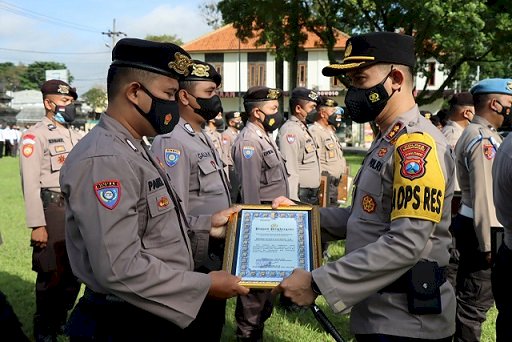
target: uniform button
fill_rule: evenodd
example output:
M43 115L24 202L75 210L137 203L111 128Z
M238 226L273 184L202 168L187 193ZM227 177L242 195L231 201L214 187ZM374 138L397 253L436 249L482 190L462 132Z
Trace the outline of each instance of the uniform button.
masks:
M423 283L422 287L425 289L429 288L428 287L428 284L427 283Z

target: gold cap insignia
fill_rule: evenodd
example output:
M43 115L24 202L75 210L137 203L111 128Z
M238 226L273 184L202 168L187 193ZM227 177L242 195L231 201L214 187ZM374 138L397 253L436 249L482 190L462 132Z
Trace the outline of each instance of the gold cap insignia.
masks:
M280 92L278 89L269 89L268 91L267 98L272 99L274 100L279 98Z
M311 91L308 95L308 97L314 101L317 101L318 97L318 94L315 92Z
M429 120L430 120L432 115L431 113L425 113L425 118Z
M325 103L327 105L325 106L334 107L334 101L331 99L327 99Z
M198 64L193 63L192 66L193 70L192 70L191 74L200 77L209 77L209 73L207 72L211 69L210 68L208 65Z
M508 81L506 86L507 90L512 91L512 82Z
M240 112L234 112L233 116L235 117L233 118L237 118L240 117Z
M190 58L178 52L177 51L174 55L175 61L171 62L168 63L169 68L182 75L187 76L189 75L189 66L193 64Z
M351 55L352 50L352 46L350 42L349 42L347 46L346 47L344 55L345 58Z
M372 92L371 92L369 96L369 100L373 103L378 102L380 98L378 93Z
M69 88L68 86L64 85L59 85L58 90L56 90L60 93L65 94L69 94L70 89Z

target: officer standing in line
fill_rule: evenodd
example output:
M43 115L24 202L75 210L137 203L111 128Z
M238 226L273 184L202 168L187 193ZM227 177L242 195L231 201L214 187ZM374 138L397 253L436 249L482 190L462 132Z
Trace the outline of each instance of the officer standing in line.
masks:
M155 137L151 148L173 181L173 186L182 202L185 211L188 215L200 217L206 221L199 229L188 233L193 247L194 267L196 271L204 273L221 270L224 250L224 240L209 236L209 230L204 228L212 226L209 217L214 213L231 206L228 181L222 166L222 162L210 139L201 128L204 123L216 116L222 109L221 101L215 90L221 83L221 77L212 65L194 59L188 67L189 73L179 82L178 100L180 119L175 129L169 133ZM195 341L220 341L225 319L225 311L226 301L206 298L196 318L186 330L186 338Z
M456 282L457 308L455 341L479 341L481 334L481 324L485 321L487 311L493 306L493 298L491 286L491 227L497 227L501 226L497 219L493 200L492 177L492 167L496 151L503 140L496 130L503 124L505 118L510 112L510 105L512 101L512 84L510 79L484 79L469 90L473 96L475 115L471 123L466 128L459 139L455 149L457 164L457 175L462 195L460 211L452 223L457 249L460 255Z
M213 143L214 149L216 150L224 164L227 164L226 156L224 155L224 151L222 147L222 135L217 129L224 126L224 121L222 115L222 107L221 111L217 113L217 114L213 119L206 121L204 129L205 132L210 138Z
M232 156L235 165L236 175L241 186L241 198L243 204L269 204L276 197L289 195L286 169L280 151L269 134L279 127L283 120L283 116L279 110L278 100L281 96L281 90L259 86L248 89L244 99L245 114L243 118L245 126L235 141L232 150ZM261 341L263 337L264 323L271 315L273 308L273 298L268 290L252 290L246 297L238 297L236 307L235 316L237 323L237 337L239 341Z
M323 96L319 96L318 111L314 123L308 128L318 147L318 152L320 163L320 170L322 175L327 175L329 190L329 204L337 207L338 187L342 173L346 172L346 161L344 157L341 145L335 133L337 127L341 126L341 109L335 100Z
M497 217L504 228L504 237L503 242L495 258L491 276L492 290L498 313L496 321L496 341L501 342L512 341L512 293L510 290L510 283L509 279L512 268L512 200L512 161L512 135L509 134L497 151L492 170L493 182L493 194ZM507 117L510 120L510 113L512 102L505 106L509 106L509 113Z
M36 311L34 317L34 336L37 341L56 341L56 335L61 334L69 310L73 307L80 285L70 267L65 242L65 219L64 202L60 192L59 181L60 170L69 153L81 138L67 125L75 119L76 110L74 103L77 97L76 89L61 80L49 80L42 85L41 90L46 114L42 119L23 134L20 152L20 169L23 193L25 202L26 224L31 230L31 246L33 246L32 269L37 272L36 285Z
M463 131L469 124L473 118L474 114L473 96L468 92L462 92L453 95L449 101L448 119L446 125L443 127L442 132L447 139L453 150L455 150L455 146ZM455 240L453 233L452 226L449 226L453 241L450 252L451 255L447 276L451 284L456 288L456 278L459 259L459 254L455 246ZM452 211L452 217L456 216L460 206L461 196L460 186L459 185L455 174L454 194L451 205Z
M187 234L202 227L214 237L223 237L228 217L237 211L234 207L211 215L211 228L206 226L201 218L187 220L187 215L165 171L142 138L171 132L180 119L175 95L178 91L178 79L189 75L190 56L175 44L126 38L120 40L113 49L112 60L107 79L108 107L96 126L86 135L71 153L61 171L61 187L66 203L66 238L72 270L86 286L84 295L75 307L68 323L68 330L72 341L156 341L183 340L185 329L195 318L206 296L224 299L249 292L239 284L240 278L223 271L213 271L208 274L194 272L193 249Z
M356 177L352 208L321 208L321 228L338 230L339 236L346 229L346 254L335 262L331 262L310 273L298 268L275 289L274 293L282 292L298 305L310 305L320 293L336 313L350 312L351 331L358 341L450 341L455 329L454 323L456 302L453 287L447 282L443 271L449 260L449 246L451 239L448 229L450 221L450 203L453 193L454 160L450 147L442 133L420 114L413 96L414 40L411 36L389 32L376 32L351 37L347 42L343 63L330 65L322 70L325 76L334 76L345 72L351 83L345 99L349 115L357 124L375 120L380 131L369 149L361 169ZM282 203L292 204L289 200L281 198L274 201L274 207Z
M231 195L231 199L233 203L237 203L240 190L240 185L236 176L234 163L231 154L231 149L235 140L238 136L244 125L241 118L240 112L236 111L232 111L225 114L227 126L226 130L222 134L222 145L223 153L226 158L228 179L229 179L231 187L230 191Z
M318 98L318 93L305 88L299 87L292 91L289 101L289 118L279 130L278 140L280 149L286 162L286 166L289 174L288 180L291 199L311 204L319 204L320 171L320 165L317 151L317 147L313 138L306 125L306 116L314 117L316 110Z

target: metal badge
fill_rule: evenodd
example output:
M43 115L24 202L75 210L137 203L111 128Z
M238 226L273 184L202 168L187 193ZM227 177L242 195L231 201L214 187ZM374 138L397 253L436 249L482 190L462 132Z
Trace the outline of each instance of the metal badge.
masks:
M280 91L277 89L269 89L268 91L267 98L270 99L278 99L280 95Z
M192 66L193 70L192 70L191 74L200 77L209 77L209 73L207 72L211 69L210 68L208 65L196 64L192 64Z
M344 56L345 58L351 55L352 50L352 46L350 41L346 47L345 53Z
M69 88L68 86L64 85L59 85L58 90L56 90L60 93L65 94L69 94L70 89Z
M177 51L174 55L175 60L173 62L169 62L168 64L169 68L182 75L187 76L189 75L189 66L193 64L191 59L185 55L182 54L178 52Z
M191 134L195 134L195 131L194 130L189 123L185 123L184 126L185 130L189 133Z
M317 101L318 99L318 94L316 92L312 91L308 94L308 97L314 101Z

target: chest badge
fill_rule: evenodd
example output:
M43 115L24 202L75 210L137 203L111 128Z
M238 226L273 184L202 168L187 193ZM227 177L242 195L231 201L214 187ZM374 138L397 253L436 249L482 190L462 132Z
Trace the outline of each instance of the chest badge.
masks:
M362 199L362 208L365 212L370 213L371 213L375 212L377 205L375 200L372 196L368 195L365 195Z
M121 184L119 180L104 180L94 184L94 189L96 196L99 201L101 205L110 210L113 210L118 204L120 200L121 190Z
M165 163L170 167L172 167L177 164L178 161L181 153L180 150L166 148L164 151L164 155Z

